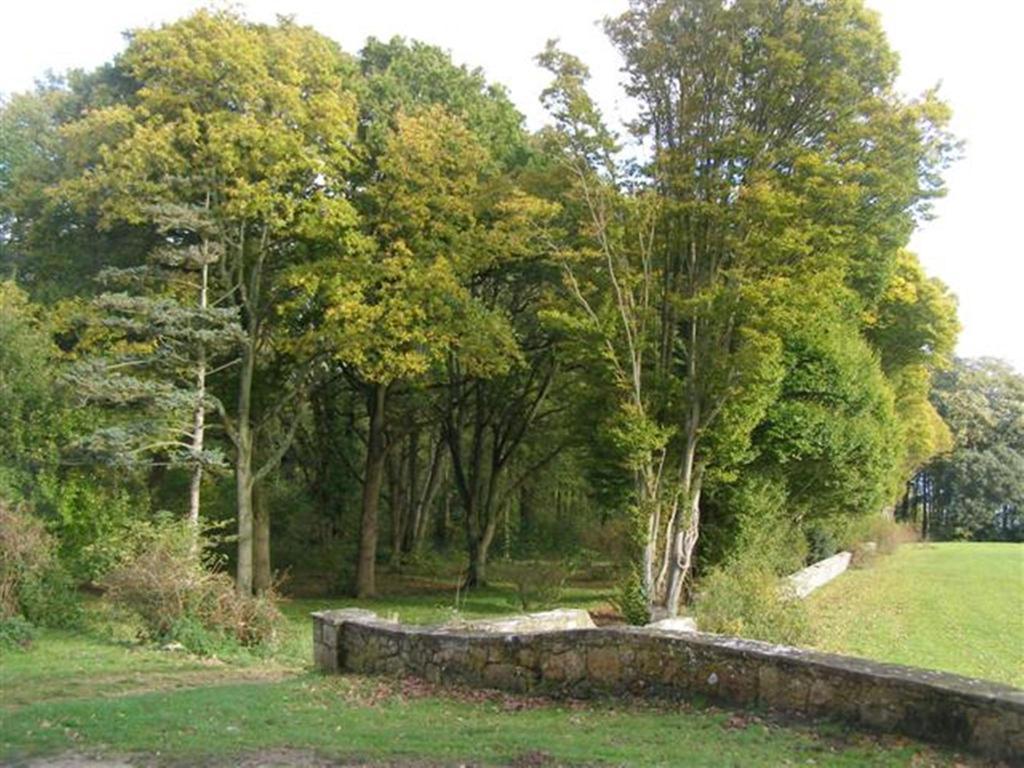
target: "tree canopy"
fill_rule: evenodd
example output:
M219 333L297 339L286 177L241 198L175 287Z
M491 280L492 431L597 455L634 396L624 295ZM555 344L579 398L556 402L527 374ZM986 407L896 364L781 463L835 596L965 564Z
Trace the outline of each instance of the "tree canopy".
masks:
M33 465L24 426L0 456L0 487L29 485L33 473L72 485L72 462L102 462L144 518L166 508L233 522L237 590L244 595L270 589L273 563L320 568L334 585L372 596L382 552L396 569L432 550L457 563L468 586L486 583L491 545L533 556L604 552L622 573L622 608L634 621L677 612L701 574L748 548L790 553L766 566L781 571L823 531L838 537L898 504L906 482L955 441L964 459L943 459L946 476L969 464L981 474L956 481L966 508L1017 510L1012 441L991 438L1015 418L969 366L945 372L958 330L955 301L906 248L958 148L946 128L948 110L934 91L909 100L896 91L897 60L874 15L858 0L798 4L776 0L635 0L604 28L625 59L625 90L640 105L628 142L607 125L589 94L587 64L552 41L537 57L552 79L541 96L552 124L532 135L504 89L426 42L370 39L356 55L287 18L260 25L230 11L200 11L178 21L129 33L125 50L97 71L70 73L0 106L0 268L6 276L0 354L17 373L0 392L19 425L30 411L57 414L44 461ZM51 388L52 377L71 384L83 414L70 419L65 390ZM85 532L95 504L61 512ZM1009 392L1013 375L985 368Z

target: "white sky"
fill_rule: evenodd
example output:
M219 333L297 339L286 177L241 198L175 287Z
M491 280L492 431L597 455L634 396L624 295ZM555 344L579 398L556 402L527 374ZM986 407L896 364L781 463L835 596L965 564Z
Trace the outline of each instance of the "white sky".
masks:
M1024 176L1024 155L1020 148L1022 107L1015 87L1024 70L1020 33L1024 16L1024 4L1012 0L866 0L878 12L903 65L902 89L912 94L942 80L942 93L955 109L954 131L967 142L966 157L948 173L950 194L937 205L937 219L924 225L912 242L930 273L943 279L959 297L963 330L958 351L963 356L994 355L1010 360L1019 371L1024 371L1024 252L1019 235L1021 194L1013 191ZM549 37L560 37L564 48L579 55L592 67L594 91L610 119L630 111L617 89L619 59L595 21L625 8L626 0L266 0L251 0L237 4L253 20L272 20L275 13L290 14L335 39L353 53L371 35L386 39L397 33L448 48L457 62L484 68L489 79L505 84L533 129L545 120L537 99L548 78L532 61ZM173 20L206 3L196 0L109 0L96 2L39 0L8 3L0 13L0 94L26 90L46 71L99 65L123 47L121 30Z

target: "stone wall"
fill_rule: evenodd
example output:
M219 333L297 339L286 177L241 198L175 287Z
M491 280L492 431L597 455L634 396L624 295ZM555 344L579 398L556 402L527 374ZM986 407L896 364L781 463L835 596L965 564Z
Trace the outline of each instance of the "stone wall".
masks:
M785 580L787 586L797 598L804 598L820 587L828 583L846 571L850 564L852 555L847 550L833 556L817 562L789 576Z
M699 695L731 704L761 707L798 716L837 718L863 727L911 736L1012 760L1024 755L1024 690L947 674L707 634L669 632L651 628L603 628L511 633L468 630L456 627L415 627L384 621L367 611L330 611L314 614L314 649L316 665L321 671L420 677L436 682L580 697L622 692L672 698Z

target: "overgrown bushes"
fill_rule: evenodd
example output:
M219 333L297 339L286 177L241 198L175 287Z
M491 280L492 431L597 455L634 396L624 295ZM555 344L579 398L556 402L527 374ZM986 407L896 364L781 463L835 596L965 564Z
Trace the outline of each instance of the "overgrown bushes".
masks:
M781 577L802 567L808 554L808 536L798 523L787 516L783 505L750 503L744 507L749 511L740 521L733 555L711 570L697 582L693 608L700 630L794 645L807 637L809 625L805 605L785 591Z
M31 625L58 627L73 626L81 620L81 608L73 583L57 556L56 543L43 524L24 507L15 507L0 500L0 621L4 622L3 637L16 636L22 638L17 644L26 644L30 634L22 625L26 622Z
M232 578L222 570L222 562L212 553L210 536L195 531L185 522L162 517L155 521L138 524L132 529L124 561L102 579L107 598L113 605L139 619L143 638L155 641L176 641L198 654L213 654L229 643L250 647L273 644L281 617L272 594L254 597L237 595Z
M809 622L803 602L787 594L777 574L771 569L749 557L739 559L715 569L701 581L699 594L694 605L698 626L704 631L788 644L798 643L808 636Z
M554 606L562 596L564 588L570 574L570 568L559 561L508 561L492 565L492 574L500 581L508 582L514 589L514 600L517 607L525 611Z
M887 518L879 517L872 521L864 538L867 541L872 541L876 543L876 551L880 554L891 554L901 545L920 541L920 536L914 525L897 523Z

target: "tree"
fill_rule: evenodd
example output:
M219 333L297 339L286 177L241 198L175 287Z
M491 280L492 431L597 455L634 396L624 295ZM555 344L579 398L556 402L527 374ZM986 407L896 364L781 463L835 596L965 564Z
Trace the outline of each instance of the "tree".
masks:
M628 12L605 26L625 58L629 93L640 102L640 116L632 130L651 148L651 159L624 185L611 138L584 91L586 71L579 61L550 47L541 60L556 74L547 98L560 127L587 219L590 248L598 255L610 297L605 306L569 263L568 284L584 310L589 332L602 339L611 372L622 391L620 424L612 430L634 468L642 556L635 589L652 611L674 614L694 566L705 485L726 481L750 456L752 435L776 397L785 372L781 329L809 318L823 295L852 318L880 297L897 255L930 197L942 191L939 173L953 147L942 129L945 110L932 96L908 105L894 95L895 62L876 20L859 3L789 4L760 0L724 4L715 0L634 0Z
M0 429L5 436L0 446L0 496L12 503L33 498L33 488L42 472L55 469L59 456L60 440L67 434L68 426L62 417L63 397L54 387L57 356L34 307L23 292L12 281L1 281L0 286L0 371Z
M0 430L4 437L0 444L0 496L10 503L29 505L45 522L48 529L59 537L62 558L78 579L91 579L109 565L110 539L137 510L142 493L132 477L90 466L86 468L68 460L64 450L74 437L97 427L99 419L95 408L78 406L62 378L62 353L54 340L61 328L60 319L45 307L30 301L25 292L11 281L0 281Z
M449 356L446 374L446 400L443 404L443 433L450 452L454 485L462 506L469 563L466 586L485 585L489 553L503 511L520 486L549 464L567 446L558 440L516 466L529 437L562 409L552 403L559 367L556 338L542 320L551 283L543 264L530 260L528 240L504 253L507 258L519 254L522 260L508 259L508 263L491 265L490 273L477 279L475 297L497 315L507 317L516 346L507 369L481 371L457 351Z
M101 353L80 359L67 375L80 401L106 405L119 413L115 420L77 441L79 450L98 459L129 467L154 460L166 465L188 467L191 474L187 517L193 529L198 530L203 469L224 464L220 450L206 448L205 419L212 406L206 390L211 361L228 356L229 361L213 372L232 366L231 356L243 340L236 309L209 306L210 269L219 260L204 211L171 206L153 212L166 243L153 254L148 265L128 269L110 268L101 272L98 278L108 286L122 288L123 292L101 294L92 301L105 333Z
M952 432L953 447L924 466L908 484L907 492L898 513L905 519L919 522L924 536L959 539L984 538L1020 540L1024 534L1021 512L1024 507L1024 378L1003 361L988 358L956 360L953 367L937 376L932 397L935 407Z
M115 66L136 85L129 96L110 106L92 110L63 130L81 174L58 184L54 197L97 212L101 229L122 222L139 227L153 227L152 206L169 204L204 208L212 231L210 241L221 255L216 272L216 304L225 301L237 307L244 333L233 406L221 409L222 422L234 448L238 528L237 582L240 593L252 592L253 489L278 463L295 432L285 432L260 466L255 465L256 441L273 425L279 412L295 403L305 383L309 360L298 363L267 402L254 401L254 383L258 366L273 354L277 276L287 267L347 240L357 218L347 196L356 113L350 64L332 42L283 18L276 27L251 24L232 14L201 11L181 22L134 33Z
M351 199L361 215L361 247L333 253L313 270L298 269L292 276L301 296L313 306L310 343L330 354L366 403L366 445L356 591L362 597L375 592L375 563L379 532L379 507L391 450L436 419L431 413L417 413L397 425L392 415L397 400L419 397L418 388L436 385L442 363L453 353L473 376L489 377L506 369L518 353L508 324L498 309L480 300L474 289L482 275L513 253L526 231L548 207L518 191L507 173L523 152L522 120L501 89L487 85L480 72L454 66L448 55L438 49L396 38L387 44L371 39L359 57L365 83L360 110L362 161L355 170L357 191ZM400 500L391 498L395 529L401 528ZM430 462L426 473L436 475L435 461Z

